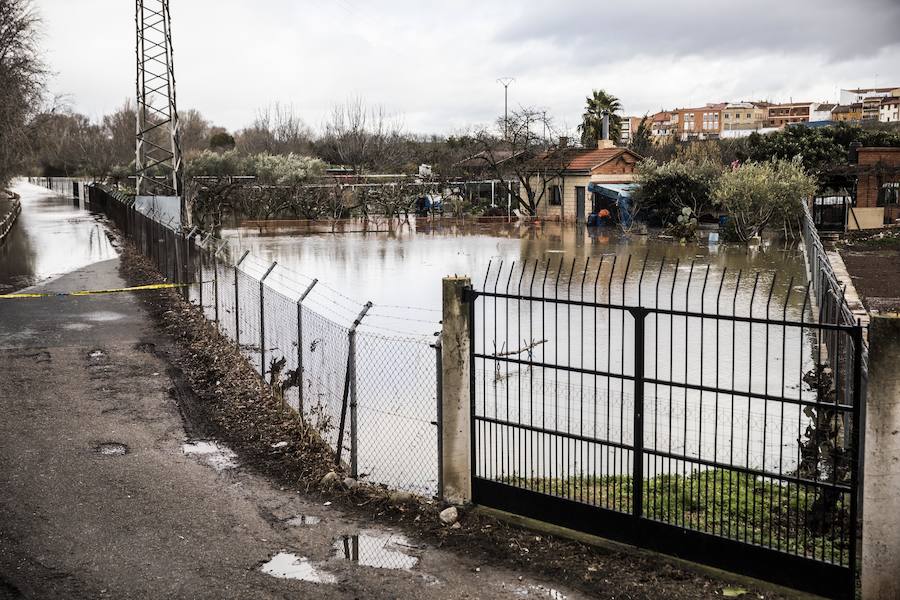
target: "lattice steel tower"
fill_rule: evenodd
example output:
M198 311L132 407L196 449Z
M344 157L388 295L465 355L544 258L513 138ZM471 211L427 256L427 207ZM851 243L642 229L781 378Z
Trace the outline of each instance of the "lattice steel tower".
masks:
M169 0L136 0L137 117L136 156L137 193L145 195L164 195L179 196L182 192L182 161L176 100Z

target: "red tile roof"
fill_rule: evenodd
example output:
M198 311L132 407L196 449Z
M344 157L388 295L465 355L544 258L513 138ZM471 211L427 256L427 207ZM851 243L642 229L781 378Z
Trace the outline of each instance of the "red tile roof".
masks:
M580 172L589 171L596 167L616 158L623 154L631 154L637 162L643 158L627 148L615 147L611 148L581 148L566 150L566 159L568 162L564 170L571 172L576 171ZM543 158L556 163L560 159L545 154Z

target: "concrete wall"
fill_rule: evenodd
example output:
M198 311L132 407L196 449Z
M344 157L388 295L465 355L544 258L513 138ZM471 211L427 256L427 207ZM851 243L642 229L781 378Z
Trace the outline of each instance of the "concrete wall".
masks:
M552 196L549 187L545 196L538 207L538 216L547 219L569 221L574 221L576 217L576 187L585 187L585 214L589 214L591 206L590 199L590 193L586 190L591 180L591 175L585 175L568 175L552 182L551 185L560 185L562 193L562 204L558 206L551 205L550 200Z
M866 404L863 494L862 600L884 600L890 598L900 598L900 368L900 315L887 316L873 315L870 324L869 378Z

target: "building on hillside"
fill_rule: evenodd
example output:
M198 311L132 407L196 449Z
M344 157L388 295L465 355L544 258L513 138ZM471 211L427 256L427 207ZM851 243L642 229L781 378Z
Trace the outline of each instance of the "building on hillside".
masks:
M892 96L896 97L900 97L900 86L893 86L891 87L880 87L852 89L842 89L840 95L840 104L844 105L860 103L867 97L879 97L883 98Z
M832 120L839 122L847 122L854 123L862 120L862 103L842 104L835 106L832 112Z
M722 112L727 104L723 103L718 104L708 104L704 107L677 109L678 118L677 131L679 139L683 141L694 139L717 139L722 130Z
M636 165L643 158L629 149L614 146L610 140L599 140L597 148L581 148L569 150L565 156L559 176L548 182L544 197L537 206L537 217L547 219L581 223L586 222L588 214L598 212L605 202L603 193L604 186L619 186L634 182ZM540 181L535 181L531 188L538 189Z
M765 123L766 127L782 127L789 124L808 122L812 111L813 103L809 102L793 102L784 104L773 104L768 107L768 113Z
M621 131L620 133L619 144L623 146L630 144L635 133L644 117L626 116L620 120Z
M811 108L809 120L810 123L825 122L829 122L833 121L832 111L837 105L833 103L815 103Z
M857 168L858 174L855 205L848 218L848 228L853 229L872 228L894 223L900 218L900 148L864 147L857 150Z
M677 131L678 122L679 116L677 112L669 111L660 111L650 117L651 123L651 134L656 143L662 143L671 140Z
M886 97L881 99L881 104L879 110L879 121L884 122L900 122L900 97Z
M739 102L726 104L722 112L722 131L752 131L762 129L767 113L768 103Z

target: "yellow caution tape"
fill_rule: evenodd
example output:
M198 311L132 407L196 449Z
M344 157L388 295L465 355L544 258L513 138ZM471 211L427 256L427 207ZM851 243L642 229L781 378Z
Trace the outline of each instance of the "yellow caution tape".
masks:
M34 299L52 297L97 295L141 291L159 290L186 287L194 284L160 283L162 284L151 284L133 287L99 290L64 292L38 293L24 293L0 295L0 300L9 299Z

